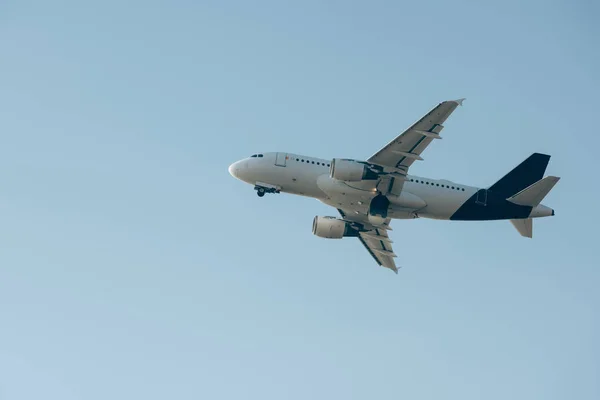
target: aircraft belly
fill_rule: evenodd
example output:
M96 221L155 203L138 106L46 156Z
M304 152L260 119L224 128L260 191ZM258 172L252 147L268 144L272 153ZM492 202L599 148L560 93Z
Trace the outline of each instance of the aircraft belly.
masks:
M418 210L426 207L427 203L421 198L412 193L405 189L398 195L388 194L387 196L390 201L390 203L397 207L402 208L413 210Z
M456 211L465 200L456 196L450 196L443 198L427 198L428 202L427 207L419 211L419 216L427 218L436 219L449 219Z
M418 218L419 214L415 210L394 206L392 205L389 210L388 217L394 219L411 219Z
M350 202L359 202L368 203L377 194L375 189L365 189L348 186L345 182L333 179L328 175L325 174L318 177L317 182L317 186L330 198L343 203Z
M378 194L374 184L359 187L358 185L350 185L345 182L333 179L326 174L318 178L317 183L318 187L328 196L323 201L324 203L334 207L354 212L358 214L366 215L369 211L369 206L374 197ZM391 195L387 196L390 202L389 212L388 217L396 219L410 219L416 217L415 210L422 208L427 204L421 198L407 191L403 191L399 196Z
M272 180L280 187L282 192L292 194L316 198L320 198L325 197L325 193L316 185L317 178L317 174L308 174L300 169L292 166L286 167L277 167L273 176Z
M436 187L424 187L421 185L409 185L408 187L413 189L416 195L424 200L427 206L417 211L420 218L421 217L435 219L448 219L473 195L472 191L455 191L444 189L440 189Z

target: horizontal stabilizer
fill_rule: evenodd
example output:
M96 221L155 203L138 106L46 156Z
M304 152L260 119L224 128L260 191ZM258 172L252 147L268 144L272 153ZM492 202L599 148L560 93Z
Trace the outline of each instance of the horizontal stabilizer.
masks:
M534 207L538 206L544 198L559 180L559 177L552 176L548 176L536 182L514 195L508 198L507 200L515 204Z
M530 218L526 219L516 219L510 220L510 221L517 230L523 237L532 238L532 228L533 228L532 224L532 220L533 219Z

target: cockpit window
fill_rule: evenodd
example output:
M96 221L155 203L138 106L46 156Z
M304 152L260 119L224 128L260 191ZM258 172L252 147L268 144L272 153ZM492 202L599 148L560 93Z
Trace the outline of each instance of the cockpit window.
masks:
M259 159L261 157L263 157L263 154L258 154Z
M257 157L257 154L255 154L250 157L253 158Z

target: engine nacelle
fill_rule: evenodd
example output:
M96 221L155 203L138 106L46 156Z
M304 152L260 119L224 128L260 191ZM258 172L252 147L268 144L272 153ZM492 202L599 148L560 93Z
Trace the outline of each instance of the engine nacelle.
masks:
M379 175L364 164L353 160L339 159L333 159L330 168L330 177L337 180L346 181L352 181L373 180L378 179Z
M339 239L350 236L358 236L358 231L345 221L334 217L328 217L316 216L313 221L312 231L314 235L322 238Z

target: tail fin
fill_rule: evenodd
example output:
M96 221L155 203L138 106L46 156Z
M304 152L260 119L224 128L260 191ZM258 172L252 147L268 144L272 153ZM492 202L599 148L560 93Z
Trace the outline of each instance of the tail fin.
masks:
M513 224L513 225L523 237L533 238L532 237L532 233L533 227L531 218L526 218L528 219L514 219L509 221Z
M560 179L559 177L548 176L534 183L506 200L519 205L535 207L540 204L543 199Z
M526 188L535 182L539 181L543 176L549 161L550 157L549 155L534 153L502 178L487 189L506 198L519 192Z

